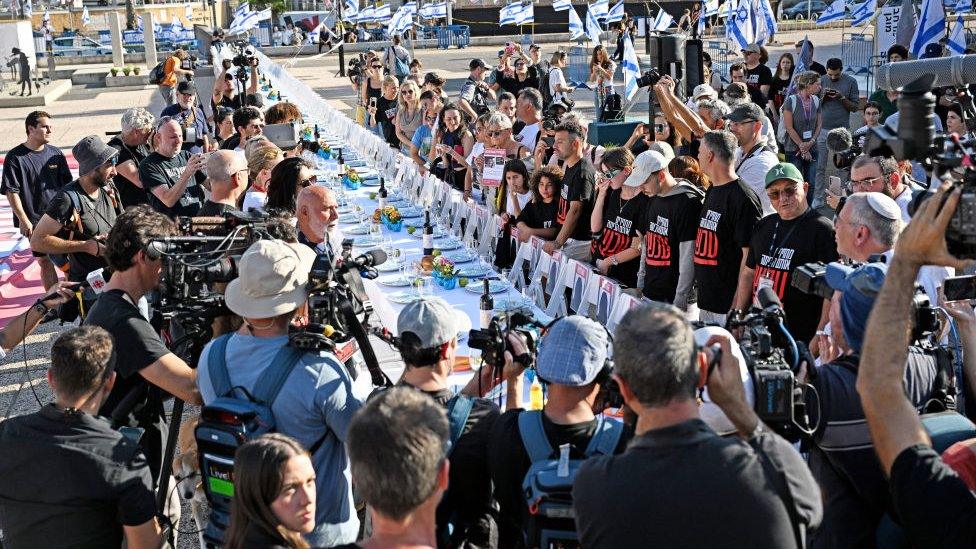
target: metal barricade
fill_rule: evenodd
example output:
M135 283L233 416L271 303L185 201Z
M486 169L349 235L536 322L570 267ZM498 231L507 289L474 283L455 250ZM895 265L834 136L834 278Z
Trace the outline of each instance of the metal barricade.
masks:
M459 49L467 47L470 43L470 27L467 25L450 25L437 28L438 47L441 49L447 49L451 46L457 46Z
M741 61L741 57L736 52L730 48L730 42L721 40L707 40L703 42L703 51L708 53L711 57L712 63L711 69L713 73L719 74L723 85L730 84L729 67L736 62Z
M873 89L873 75L878 60L875 55L873 35L846 33L842 37L842 45L841 57L844 67L844 71L858 80L858 84L863 87L869 97Z
M369 34L369 41L383 41L388 39L385 28L376 28L374 29L364 29L367 34Z
M568 54L567 67L565 73L567 83L571 86L582 84L588 82L590 73L589 66L590 55L585 46L571 46L568 50Z

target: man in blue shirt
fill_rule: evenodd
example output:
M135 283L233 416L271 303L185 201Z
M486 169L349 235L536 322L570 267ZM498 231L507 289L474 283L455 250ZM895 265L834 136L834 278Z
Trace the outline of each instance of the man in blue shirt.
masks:
M344 366L333 354L306 353L294 367L271 406L278 432L291 436L308 448L318 445L312 456L317 478L316 529L306 538L313 547L329 547L356 542L359 524L352 497L349 463L346 455L345 444L349 423L363 402L353 394L352 381ZM239 264L239 277L228 284L225 293L227 308L244 319L244 325L229 338L226 348L226 362L231 385L253 391L255 384L281 348L288 344L288 327L297 310L306 302L308 273L317 254L306 245L275 240L262 240L252 245L244 254ZM212 342L202 351L198 372L198 382L205 405L213 402L219 395L215 394L208 359Z

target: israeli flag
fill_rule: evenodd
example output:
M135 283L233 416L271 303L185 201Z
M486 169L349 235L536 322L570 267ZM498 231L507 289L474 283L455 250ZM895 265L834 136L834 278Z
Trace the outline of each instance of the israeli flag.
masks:
M592 12L597 20L602 20L606 19L609 11L609 0L597 0L587 8Z
M374 13L374 17L373 21L378 22L385 21L391 18L391 7L389 3L385 5L376 7Z
M371 6L367 6L360 9L356 17L357 22L366 23L375 21L375 8Z
M246 14L251 12L249 5L246 1L238 6L235 10L233 14L235 20L240 17L244 17Z
M521 2L514 2L516 3L509 4L500 9L499 14L499 24L503 26L506 25L513 25L517 24L517 19L522 7Z
M775 13L770 4L769 0L759 0L760 6L760 10L762 17L763 28L758 37L757 43L762 44L773 37L777 32L777 27Z
M719 1L717 0L706 0L704 3L704 8L703 12L706 17L710 17L718 14L720 10Z
M810 48L810 43L806 35L798 58L796 64L790 84L785 95L788 96L796 93L796 76L808 70L813 61L813 53Z
M730 1L730 14L727 23L728 32L740 49L756 43L757 39L757 28L758 24L757 15L750 0L739 0L738 4L733 11ZM836 1L843 3L843 0Z
M631 100L638 90L637 80L640 76L639 62L632 41L629 37L625 37L624 44L623 60L621 65L623 72L625 84L625 93L627 100Z
M83 6L82 18L81 16L83 26L89 26L91 23L91 19L87 6Z
M846 5L844 0L834 0L820 16L817 20L817 24L821 24L844 19L846 15Z
M651 25L651 30L656 31L666 31L672 24L674 20L672 16L661 7L656 15Z
M624 17L625 10L624 9L624 0L621 0L611 8L608 12L606 21L609 23L621 21Z
M267 8L256 13L256 16L255 23L266 20L270 20L272 16L272 12L271 8Z
M571 36L571 40L575 40L584 35L585 32L583 23L574 9L568 9L569 17L569 32Z
M343 0L343 20L348 21L357 21L359 12L359 4L358 0Z
M572 0L554 0L552 5L552 9L557 12L564 11L572 9Z
M243 16L244 17L235 18L228 32L234 34L246 32L256 27L257 26L259 13L257 12L250 11Z
M429 19L446 18L447 14L447 6L446 2L438 2L440 3L427 4L422 7L419 14L425 19Z
M30 18L32 15L33 11L32 4L31 0L26 0L23 7L23 12L26 17Z
M521 10L517 13L516 18L516 24L519 25L534 23L534 6L532 3L528 3L521 6Z
M412 26L412 17L416 8L416 4L413 4L413 11L406 5L401 6L393 15L388 25L388 33L392 35L402 33Z
M600 43L602 30L596 15L592 9L593 5L587 10L586 29L586 34L589 40L596 43Z
M945 35L947 22L941 0L923 0L920 17L911 41L909 50L912 56L916 58L922 55L929 44L938 44L940 40Z
M862 4L858 5L852 12L852 26L861 26L867 24L874 16L878 9L877 0L865 0Z
M973 11L973 0L958 0L954 8L956 12L969 13Z
M948 49L953 53L959 55L965 54L966 46L966 37L962 11L957 13L956 22L950 35L947 44Z

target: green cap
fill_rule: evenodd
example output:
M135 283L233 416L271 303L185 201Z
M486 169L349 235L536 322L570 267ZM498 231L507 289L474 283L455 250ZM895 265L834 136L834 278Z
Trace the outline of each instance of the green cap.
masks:
M779 163L770 169L767 173L765 179L765 187L767 188L775 182L784 179L793 181L800 184L804 183L804 179L799 169L792 164L788 163Z

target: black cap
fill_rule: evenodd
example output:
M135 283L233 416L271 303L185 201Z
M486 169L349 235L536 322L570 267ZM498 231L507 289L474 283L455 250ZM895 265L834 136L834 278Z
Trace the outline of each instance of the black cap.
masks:
M487 68L488 66L484 60L480 59L472 59L469 64L469 70L474 70L479 67L483 68Z
M264 103L263 96L258 93L250 93L245 96L244 104L249 106L253 106L259 108L264 108Z
M764 117L762 109L754 103L750 102L736 106L726 118L727 120L732 122L757 121L762 121Z
M194 82L190 81L183 81L178 84L177 89L177 93L186 94L196 94L197 90Z

